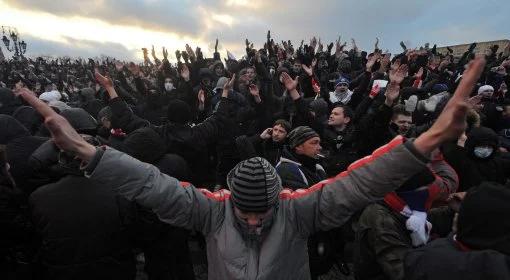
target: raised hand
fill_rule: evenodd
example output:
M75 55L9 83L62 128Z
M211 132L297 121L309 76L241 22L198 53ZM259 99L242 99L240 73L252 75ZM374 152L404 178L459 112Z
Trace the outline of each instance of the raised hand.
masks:
M96 81L102 86L106 89L111 88L113 87L113 83L112 79L108 76L104 76L100 74L97 68L96 67L94 74Z
M397 70L391 70L389 74L390 81L392 84L399 85L401 84L405 77L407 77L408 73L408 66L405 64L401 65L400 65Z
M476 83L480 77L484 69L486 63L484 57L477 57L469 63L453 96L449 101L438 118L429 130L419 136L414 143L416 149L423 154L427 155L437 148L443 143L447 141L456 140L465 132L466 126L466 117L469 106L468 101L471 93Z
M153 44L152 46L151 53L152 57L156 60L157 59L155 49Z
M272 133L272 128L268 128L266 129L261 133L260 138L266 140L264 139L269 139L273 136L271 135Z
M218 45L219 41L217 37L215 43L215 52L218 52Z
M181 52L178 50L176 50L175 54L178 61L179 63L181 60Z
M197 95L197 98L200 104L205 104L205 91L202 89L200 89Z
M168 60L168 50L164 47L162 47L162 53L165 60Z
M379 49L378 44L379 46L379 39L377 36L376 39L374 46L374 50L378 50Z
M351 38L352 49L356 51L358 50L355 39L353 38Z
M270 41L271 37L270 30L268 30L267 35L267 40Z
M299 76L298 76L294 79L291 78L288 73L284 72L282 74L282 81L285 87L289 92L297 89Z
M235 80L235 74L233 74L232 78L224 85L223 90L222 97L228 97L229 92L233 89L234 84Z
M311 76L309 77L313 76L313 68L311 65L310 67L303 63L302 65L301 63L302 68L308 76Z
M191 59L193 62L196 58L195 54L191 47L187 44L186 45L186 50L190 59Z
M322 43L320 38L319 37L318 43L318 47L317 52L323 52L324 47Z
M258 86L255 84L250 84L249 87L249 91L252 96L253 96L256 103L260 103L261 101L259 90Z
M388 84L387 89L386 87L385 95L386 99L385 100L385 104L390 107L391 107L396 103L394 102L398 99L399 95L400 86L397 84Z
M184 64L181 69L180 74L183 79L187 82L190 80L190 72L188 66L185 64Z
M371 72L372 72L372 68L377 61L378 60L380 59L380 54L378 53L374 53L368 60L366 64L366 71Z
M65 118L58 114L46 104L35 96L31 91L25 88L21 88L18 92L20 96L36 110L37 110L44 120L44 123L50 132L53 141L57 146L60 149L76 156L83 161L88 162L93 158L96 152L96 148L85 141L68 122Z

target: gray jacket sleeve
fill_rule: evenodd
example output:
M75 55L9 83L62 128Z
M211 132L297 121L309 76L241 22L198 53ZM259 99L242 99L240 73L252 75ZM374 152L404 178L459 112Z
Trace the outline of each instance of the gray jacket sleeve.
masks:
M285 191L281 194L281 199L288 199L289 217L300 233L306 236L320 230L328 230L343 225L353 213L362 209L370 203L382 199L389 192L395 190L411 177L425 168L428 160L417 152L411 141L404 144L405 139L399 136L386 145L378 149L370 156L365 157L350 165L348 169L335 177L321 182L305 190Z
M171 225L199 231L206 235L223 221L224 203L225 197L222 197L222 191L213 194L205 190L200 190L187 183L184 183L162 173L154 166L137 160L113 149L107 148L94 170L90 175L90 179L111 187L120 195L145 207L152 209L158 216L160 220Z

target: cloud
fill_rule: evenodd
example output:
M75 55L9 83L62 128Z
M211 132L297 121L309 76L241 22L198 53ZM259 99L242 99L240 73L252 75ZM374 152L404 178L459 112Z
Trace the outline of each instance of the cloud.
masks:
M136 26L153 30L180 33L184 33L190 35L196 34L201 28L201 21L199 15L196 11L196 6L190 1L169 0L163 1L115 0L106 1L98 0L70 1L38 0L4 0L9 6L20 9L31 11L45 12L61 17L68 18L76 16L97 19L113 24L122 25Z
M106 42L102 43L88 40L78 40L73 38L65 37L66 43L57 43L53 41L30 36L26 36L22 39L29 42L26 55L31 57L44 56L67 55L78 58L100 57L102 55L130 60L137 60L137 50L131 50L119 43ZM7 54L4 48L4 54Z

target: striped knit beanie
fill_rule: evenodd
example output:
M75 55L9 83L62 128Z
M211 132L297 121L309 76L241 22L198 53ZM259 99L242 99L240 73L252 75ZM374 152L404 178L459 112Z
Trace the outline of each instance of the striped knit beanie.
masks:
M264 212L278 203L279 194L282 189L280 178L271 164L266 160L260 157L254 157L241 162L229 172L227 179L227 183L231 193L231 199L235 207L244 212Z
M288 138L289 144L292 149L310 139L314 137L319 137L319 135L314 130L307 126L299 126L294 129L288 134Z

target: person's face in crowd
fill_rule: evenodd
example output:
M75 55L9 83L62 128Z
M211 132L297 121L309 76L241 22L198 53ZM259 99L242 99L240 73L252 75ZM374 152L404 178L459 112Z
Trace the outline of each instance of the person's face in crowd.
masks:
M267 211L262 213L252 212L245 212L235 207L234 209L236 216L240 219L244 221L251 227L256 227L261 226L263 220L271 213L272 209L267 210Z
M206 77L207 78L203 78L201 81L202 85L205 87L211 87L211 82L210 78Z
M220 77L224 75L224 69L222 65L217 65L219 66L216 66L214 70L216 75L216 76Z
M249 81L251 81L256 77L256 73L254 68L250 67L248 68L247 69L246 73L249 79Z
M318 63L319 70L320 69L326 68L328 67L328 63L327 60L320 60Z
M272 135L271 133L272 139L273 141L279 143L285 141L287 135L287 131L280 125L274 125L272 129Z
M489 158L493 153L495 149L493 146L487 145L482 145L480 146L476 146L474 149L474 154L477 158L484 159Z
M348 88L348 84L346 83L340 83L340 84L336 86L335 91L339 93L343 93L347 92Z
M300 62L295 62L293 65L293 72L296 73L296 74L301 72L302 67Z
M299 145L295 148L297 154L306 156L311 158L315 158L315 159L319 158L319 155L322 149L321 145L320 144L320 138L318 137L312 137L303 143Z
M174 85L172 79L170 78L165 78L164 85L166 91L169 92L174 89Z
M398 132L400 135L404 135L408 132L412 125L412 116L408 116L400 114L397 114L392 121L398 128Z
M273 208L268 209L267 211L262 213L250 212L245 212L235 207L234 208L234 212L237 218L242 222L247 225L249 233L253 234L254 233L260 232L264 222L264 220L268 219L271 215L274 210Z
M489 89L488 89L484 91L479 94L483 96L481 97L487 98L491 98L494 92L493 90Z
M36 92L40 92L41 88L41 83L40 82L36 82L35 86L35 90Z
M340 107L335 107L331 112L330 116L328 120L328 125L335 127L343 128L350 122L350 118L349 117L345 117L344 113L344 109Z
M112 128L110 119L106 118L108 117L103 117L102 116L101 121L102 126L108 129L111 129Z

